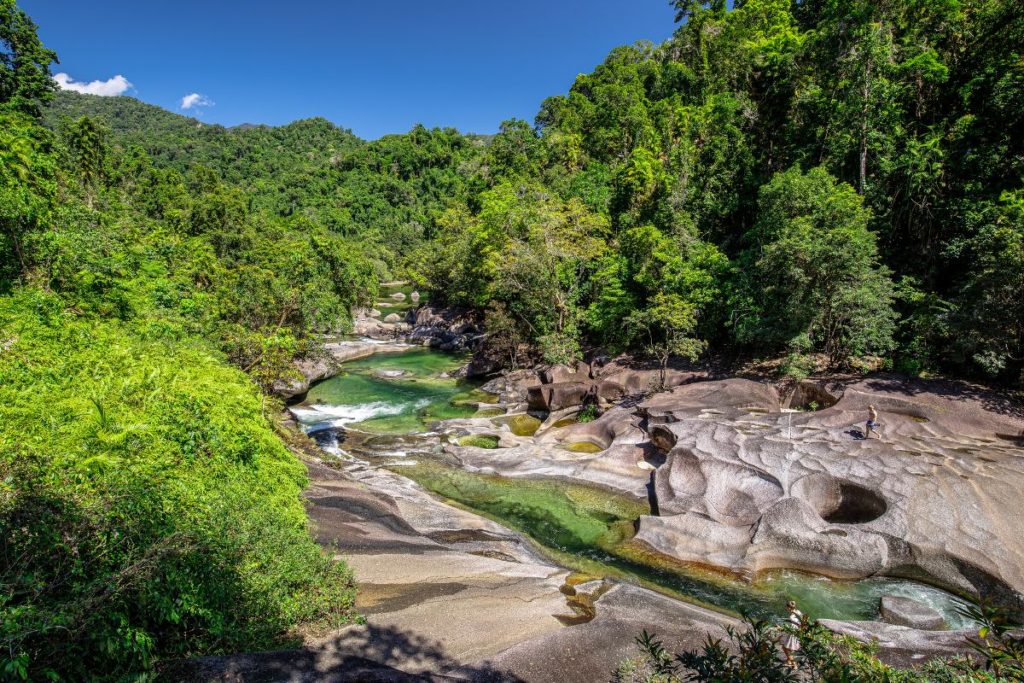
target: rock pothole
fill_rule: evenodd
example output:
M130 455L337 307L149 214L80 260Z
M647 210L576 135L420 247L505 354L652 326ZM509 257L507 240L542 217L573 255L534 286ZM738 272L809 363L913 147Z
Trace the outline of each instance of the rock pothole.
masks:
M864 524L875 520L884 515L889 508L885 498L875 491L855 483L837 478L827 474L814 474L803 478L794 485L793 494L809 502L823 520L831 524Z

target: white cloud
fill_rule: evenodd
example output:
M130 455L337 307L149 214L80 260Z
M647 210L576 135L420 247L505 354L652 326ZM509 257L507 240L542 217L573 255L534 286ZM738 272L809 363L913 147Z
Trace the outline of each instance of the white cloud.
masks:
M61 89L101 96L119 96L134 86L123 75L117 75L105 81L97 80L86 83L75 81L66 73L57 73L53 78Z
M182 98L180 106L181 109L186 110L196 107L214 106L214 102L204 95L197 93L190 93Z

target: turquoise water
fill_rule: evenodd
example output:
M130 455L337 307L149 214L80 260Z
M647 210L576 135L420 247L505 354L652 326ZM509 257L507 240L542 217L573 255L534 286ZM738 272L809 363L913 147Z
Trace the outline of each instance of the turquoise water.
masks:
M360 436L351 447L358 456L376 459L442 497L524 533L557 562L588 576L607 576L640 584L686 599L734 613L745 612L758 616L783 615L786 600L795 599L809 617L854 620L877 619L880 596L889 594L910 597L938 609L952 628L969 625L955 610L963 602L938 589L910 581L886 578L855 581L837 581L792 571L768 573L751 584L729 576L670 561L633 542L635 519L650 512L646 503L591 486L546 479L510 478L467 471L443 461L434 451L439 440L420 437L439 420L476 415L480 404L493 400L470 383L450 377L467 359L422 348L403 353L377 355L345 364L345 373L312 387L305 402L292 411L324 447L337 452L348 445L337 440L339 430Z
M401 434L427 430L439 420L473 416L477 411L477 403L489 398L475 390L475 384L447 376L466 363L467 358L423 349L416 349L396 354L381 354L345 363L344 372L311 388L302 404L291 410L309 431L331 427L344 427L372 433Z

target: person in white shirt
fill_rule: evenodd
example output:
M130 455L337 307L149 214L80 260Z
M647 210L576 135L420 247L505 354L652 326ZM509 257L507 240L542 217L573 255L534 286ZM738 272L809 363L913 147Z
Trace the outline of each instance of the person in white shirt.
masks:
M783 637L781 644L785 655L787 664L791 667L795 668L795 663L792 654L800 649L800 645L799 638L793 633L786 633ZM787 603L787 608L789 612L788 622L796 629L802 628L803 622L803 613L798 610L795 602L791 600Z

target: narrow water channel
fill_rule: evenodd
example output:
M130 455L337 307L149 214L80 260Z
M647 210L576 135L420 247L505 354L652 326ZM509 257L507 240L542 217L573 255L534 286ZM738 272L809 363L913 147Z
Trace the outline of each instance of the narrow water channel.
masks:
M419 348L402 353L377 355L345 364L345 372L312 388L304 402L291 410L307 431L324 449L341 457L354 457L384 466L411 479L444 498L525 534L556 562L581 573L639 583L674 596L733 613L745 612L756 616L783 615L786 600L795 599L810 617L852 620L876 619L881 595L900 595L925 603L942 613L951 629L969 625L956 609L963 602L946 592L915 582L885 577L843 582L792 571L771 572L750 583L683 564L669 564L632 541L635 519L650 512L647 503L592 486L553 480L505 477L462 470L443 450L444 435L432 430L440 420L493 414L486 404L494 399L473 384L453 377L465 358Z

